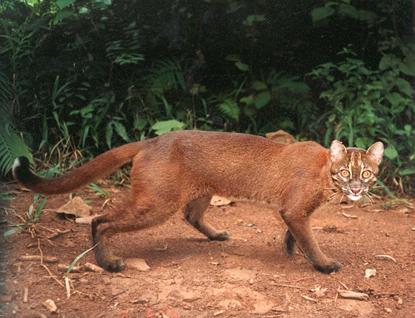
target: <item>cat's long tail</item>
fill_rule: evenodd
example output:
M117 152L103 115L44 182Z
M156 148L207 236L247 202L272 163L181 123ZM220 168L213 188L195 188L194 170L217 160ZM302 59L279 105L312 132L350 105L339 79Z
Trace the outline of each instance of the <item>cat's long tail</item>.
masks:
M71 171L64 175L50 179L41 177L33 173L30 168L29 160L25 157L20 157L15 160L13 167L13 176L23 185L33 191L38 193L51 194L66 193L74 190L93 181L106 176L113 172L131 160L143 147L145 142L135 142L118 147L108 151L100 155L83 165Z

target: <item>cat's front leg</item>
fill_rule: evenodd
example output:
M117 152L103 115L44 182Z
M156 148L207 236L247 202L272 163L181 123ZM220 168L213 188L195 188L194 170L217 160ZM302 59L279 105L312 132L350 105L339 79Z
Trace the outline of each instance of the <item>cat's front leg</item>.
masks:
M327 274L339 271L341 267L340 263L326 256L321 250L313 235L310 223L309 214L305 215L303 211L299 212L298 210L285 210L280 213L288 227L288 230L284 241L287 253L293 253L294 245L296 243L316 270Z

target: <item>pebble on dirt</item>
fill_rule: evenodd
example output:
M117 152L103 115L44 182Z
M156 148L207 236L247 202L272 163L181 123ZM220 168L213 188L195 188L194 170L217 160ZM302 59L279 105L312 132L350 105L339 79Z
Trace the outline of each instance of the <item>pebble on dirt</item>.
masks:
M44 303L43 301L43 305L49 312L53 313L57 312L57 308L58 309L54 301L50 299L47 299Z
M370 278L376 276L376 269L366 269L365 272L365 278Z

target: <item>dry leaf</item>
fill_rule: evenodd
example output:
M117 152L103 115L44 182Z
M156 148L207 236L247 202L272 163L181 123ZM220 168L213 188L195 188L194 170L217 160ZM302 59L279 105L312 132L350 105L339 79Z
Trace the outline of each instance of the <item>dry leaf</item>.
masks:
M57 209L56 210L56 214L61 214L72 215L76 217L85 217L90 216L91 207L85 203L83 199L81 197L77 196L76 196L63 205Z
M317 285L317 286L311 289L310 291L314 293L315 297L320 298L324 297L325 296L328 289L326 288L321 288L321 286Z

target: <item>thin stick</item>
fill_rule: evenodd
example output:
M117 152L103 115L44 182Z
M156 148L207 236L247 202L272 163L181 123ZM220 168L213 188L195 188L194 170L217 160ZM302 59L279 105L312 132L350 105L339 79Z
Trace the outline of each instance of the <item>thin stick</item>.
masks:
M55 275L53 275L51 271L49 269L43 262L43 252L40 246L40 239L38 239L38 251L39 249L41 260L40 258L41 266L48 272L49 276L50 277L56 281L60 286L64 288L64 285L57 279Z
M287 284L271 283L272 286L284 287L298 289L308 290L308 288L300 286L293 285Z
M71 291L70 287L69 280L68 276L65 276L64 281L65 279L65 283L66 293L67 299L69 299L71 295Z
M26 303L28 302L28 287L25 287L24 290L23 298L23 302Z
M55 232L51 235L46 238L49 240L51 240L56 238L60 236L70 232L72 230L68 229L65 229L67 230L59 231L59 230Z

